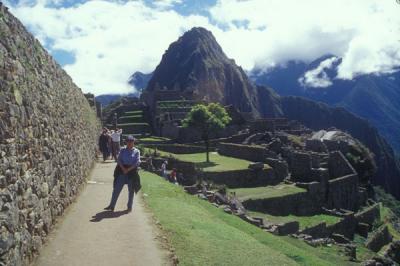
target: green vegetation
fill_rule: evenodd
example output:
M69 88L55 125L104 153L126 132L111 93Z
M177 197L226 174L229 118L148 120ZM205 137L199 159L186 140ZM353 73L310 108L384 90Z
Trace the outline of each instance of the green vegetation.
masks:
M181 187L166 182L154 174L141 171L141 177L145 201L154 216L160 223L178 257L180 265L355 265L337 253L338 247L313 248L302 241L288 237L280 237L267 233L235 216L224 213L221 209L213 207L210 203L185 193Z
M138 110L134 111L128 111L124 113L124 114L128 116L135 115L142 115L143 113L143 111L141 110Z
M149 126L149 124L147 123L124 123L122 124L118 124L118 127L131 126Z
M300 226L301 230L306 228L307 227L315 226L316 225L324 221L325 221L327 225L332 225L340 221L340 218L335 216L327 215L323 214L310 216L298 216L294 215L282 216L275 216L259 212L248 212L250 216L262 218L274 223L283 223L293 221L298 221Z
M195 102L186 100L173 100L169 101L158 101L157 103L157 107L160 108L191 108Z
M288 134L288 138L291 142L300 147L303 147L304 145L304 141L301 136L294 135L290 134Z
M374 187L374 192L375 190L376 196L378 201L383 203L384 206L391 209L395 215L396 214L399 218L400 216L400 201L396 200L391 194L387 193L380 187Z
M209 136L210 132L215 132L224 129L231 120L231 118L224 108L224 107L217 103L210 103L207 105L199 104L194 106L187 115L182 124L184 128L185 127L190 127L195 128L201 132L202 139L204 140L206 148L206 162L209 163Z
M372 258L377 255L376 254L376 253L368 249L365 245L366 238L363 237L359 235L355 235L354 238L354 243L356 244L357 252L357 259L360 261L364 261Z
M205 153L184 154L177 154L160 151L158 151L161 156L169 157L173 157L179 160L187 162L191 162L196 163L196 166L204 171L213 172L217 172L234 170L238 170L247 169L251 162L249 161L226 156L220 155L216 152L213 152L209 154L211 162L204 162Z
M382 202L380 208L381 224L386 224L391 235L393 236L394 240L400 240L400 232L398 228L397 231L394 225L395 223L400 224L400 220L398 216L396 216L390 208L383 206L382 207Z
M230 189L229 192L235 192L237 197L242 201L250 199L261 199L279 197L300 193L305 193L306 190L293 185L285 184L279 184L281 185L273 186L262 187L246 188Z
M140 141L147 142L160 142L167 141L171 140L169 138L154 136L148 136L150 137L139 138Z

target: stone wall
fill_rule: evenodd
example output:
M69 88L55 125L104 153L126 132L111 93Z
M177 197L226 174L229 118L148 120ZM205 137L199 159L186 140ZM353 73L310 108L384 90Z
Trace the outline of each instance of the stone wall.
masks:
M356 174L356 172L349 162L348 161L341 152L337 151L336 151L329 153L329 161L328 159L330 178L335 178L344 176L352 174Z
M358 209L358 177L355 173L350 175L330 180L328 182L327 207L331 209L345 209L354 211Z
M349 239L353 239L356 229L357 224L357 220L355 218L353 212L349 214L345 215L339 222L332 225L327 226L327 230L329 231L329 235L333 234L333 233L342 235Z
M314 215L320 213L321 207L322 202L316 201L314 199L308 192L301 192L299 193L277 197L261 199L250 199L243 202L244 207L249 210L263 212L267 213L272 215L285 216L292 214L301 216L308 215ZM276 207L279 206L279 208Z
M0 265L28 265L39 251L56 220L76 196L86 179L95 159L99 126L96 115L79 89L65 72L43 48L37 40L27 32L21 23L0 4L0 199Z
M309 153L305 152L292 152L291 156L289 158L289 167L292 177L293 180L303 182L308 182L312 181L311 178L311 173L312 163L311 156Z
M375 221L380 219L380 205L377 203L357 213L356 213L355 217L358 223L364 223L369 225L372 226L374 222Z
M229 143L218 143L217 147L219 154L227 156L236 158L243 159L255 162L264 162L266 158L266 148L262 147L263 146L249 145L245 145Z
M387 225L384 225L375 232L367 239L366 243L366 247L375 252L378 252L384 246L388 244L392 241L392 236L389 231Z
M260 186L275 185L282 182L283 178L279 178L275 176L272 168L266 168L257 170L248 169L228 171L220 172L206 172L202 173L203 179L211 181L217 184L224 184L230 188L234 188L255 187Z

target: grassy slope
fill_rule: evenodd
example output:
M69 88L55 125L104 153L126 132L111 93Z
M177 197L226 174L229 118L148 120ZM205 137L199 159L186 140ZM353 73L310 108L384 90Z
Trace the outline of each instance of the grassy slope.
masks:
M285 184L279 184L281 185L273 186L262 187L248 188L244 188L232 189L228 190L231 192L235 192L237 196L240 200L257 199L280 197L293 194L306 192L306 190L302 188L297 187L293 185Z
M206 163L206 153L182 154L177 154L159 151L162 156L171 156L179 160L188 162L192 162L196 163L199 168L203 168L203 171L216 172L224 171L235 170L247 169L251 161L243 160L225 156L220 155L216 152L212 152L209 154L210 158L210 163Z
M175 249L181 265L313 265L349 265L345 258L336 254L335 248L313 248L301 241L287 237L277 237L243 221L237 217L225 213L220 209L216 208L207 202L185 193L182 188L164 181L156 175L142 171L141 176L143 188L143 192L147 194L144 199L157 220L159 220L163 228L168 235L171 243Z

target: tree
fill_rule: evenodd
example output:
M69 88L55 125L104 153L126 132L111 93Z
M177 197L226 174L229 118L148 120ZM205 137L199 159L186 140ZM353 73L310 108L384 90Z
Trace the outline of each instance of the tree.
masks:
M207 105L201 104L193 106L191 110L183 121L183 127L190 127L195 128L201 132L202 139L205 143L206 151L206 162L210 162L209 159L209 133L224 129L231 120L231 118L226 111L223 106L217 103L211 103Z

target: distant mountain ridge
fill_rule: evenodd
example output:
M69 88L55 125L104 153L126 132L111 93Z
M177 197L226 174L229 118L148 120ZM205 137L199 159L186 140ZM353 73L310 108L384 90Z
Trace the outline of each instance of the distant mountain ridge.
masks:
M326 55L308 64L301 61L290 61L283 65L277 66L266 71L254 70L249 74L253 81L260 85L271 86L281 95L288 96L300 96L314 100L321 101L333 106L341 106L350 111L366 119L379 130L379 131L389 142L398 153L400 152L400 71L389 74L379 75L372 74L355 77L353 80L343 80L335 78L337 75L337 67L341 62L341 58L338 58L333 55ZM323 62L333 58L337 58L330 67L323 69L319 76L320 80L323 75L332 84L323 88L319 87L316 88L300 82L307 72L314 70Z
M145 74L141 72L137 71L129 77L128 82L132 87L132 93L124 94L104 94L96 96L95 100L101 103L103 107L105 107L111 103L116 101L126 96L129 97L139 97L139 96L142 91L147 85L153 73Z

